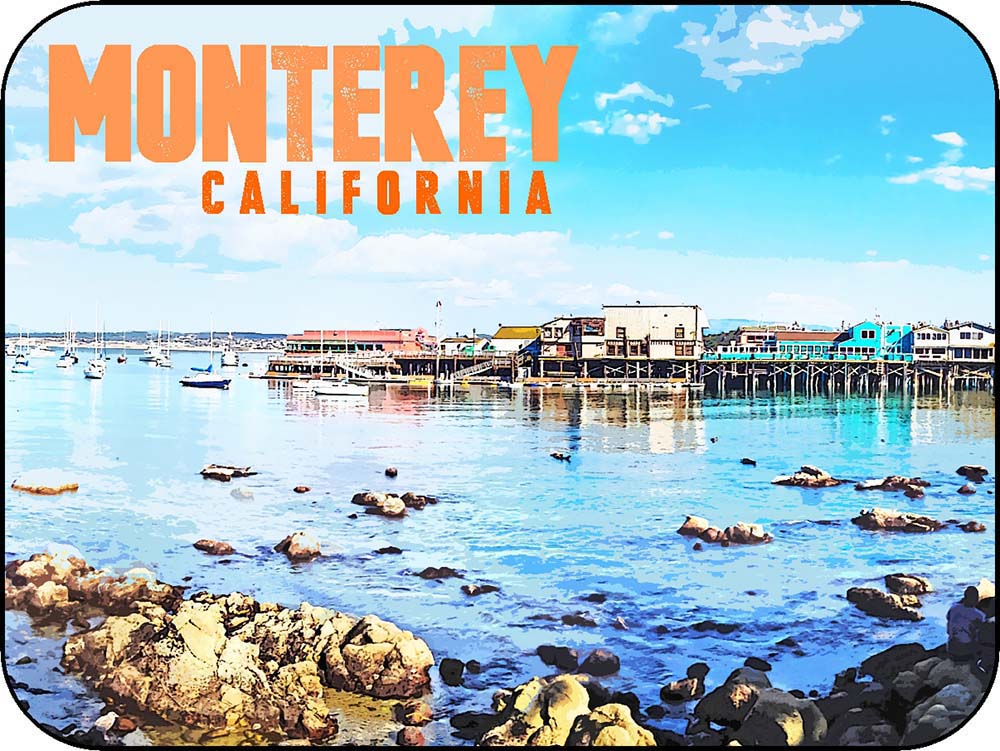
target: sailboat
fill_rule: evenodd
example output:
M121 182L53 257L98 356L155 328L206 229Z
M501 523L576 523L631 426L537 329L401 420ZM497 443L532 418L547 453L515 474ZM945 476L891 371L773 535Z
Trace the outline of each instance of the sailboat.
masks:
M172 368L173 366L170 356L170 325L168 321L167 328L167 339L166 348L156 361L157 366L163 368Z
M34 368L30 366L28 354L28 342L23 335L23 331L19 331L19 333L17 341L13 348L15 357L15 361L11 369L12 373L28 374L34 372Z
M75 334L72 330L72 321L70 321L70 326L64 333L64 351L57 361L56 366L60 368L67 368L71 367L77 363L79 358L76 353L75 340Z
M214 331L210 331L210 364L205 368L192 367L193 375L186 376L180 379L181 385L185 387L219 389L225 390L229 388L232 379L213 374L214 347Z
M122 333L122 350L120 354L117 359L118 364L124 364L127 362L126 347L127 342L125 330Z
M158 334L155 344L150 336L145 351L138 358L140 362L151 362L156 363L162 355L160 343L162 336L162 328L158 328Z
M88 364L84 372L85 379L99 380L104 378L106 371L104 348L104 339L103 328L99 340L97 330L95 325L94 353L94 357Z
M237 367L239 364L239 355L235 347L235 342L233 338L232 332L230 332L227 340L221 355L221 367Z

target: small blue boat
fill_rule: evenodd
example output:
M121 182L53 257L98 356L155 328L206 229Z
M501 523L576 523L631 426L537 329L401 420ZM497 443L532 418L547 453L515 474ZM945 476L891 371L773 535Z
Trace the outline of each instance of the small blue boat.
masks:
M232 379L214 375L211 363L207 368L202 368L192 367L191 370L194 371L194 375L186 376L180 379L181 386L196 388L228 389Z

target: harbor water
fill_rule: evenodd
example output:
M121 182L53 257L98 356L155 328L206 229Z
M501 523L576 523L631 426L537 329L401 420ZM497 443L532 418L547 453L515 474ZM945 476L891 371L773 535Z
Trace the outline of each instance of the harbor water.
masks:
M373 613L425 638L435 656L479 661L484 669L460 687L445 687L434 670L432 705L440 718L427 732L429 742L449 742L448 716L463 710L487 711L493 691L549 672L533 652L542 643L610 649L621 658L621 673L604 681L612 690L635 691L644 707L658 702L659 687L697 660L709 663L711 686L752 655L772 663L771 683L784 688L828 690L837 672L894 643L917 641L931 648L944 641L945 612L966 587L995 572L994 475L972 495L959 495L958 465L980 463L994 470L995 408L991 393L973 392L937 396L694 398L683 395L468 386L436 393L427 387L374 386L367 398L318 397L284 383L247 378L265 368L261 356L235 370L229 391L184 389L177 382L191 366L207 364L207 354L175 353L172 371L138 363L134 352L124 366L109 360L105 380L86 381L81 368L56 369L54 359L34 361L35 373L16 376L5 366L5 562L56 546L73 546L91 565L113 569L150 568L162 580L216 593L238 591L295 608L304 601L359 615ZM58 725L91 723L102 705L78 678L56 672L63 632L33 628L23 613L6 613L6 653L11 677L52 693L24 695L36 720ZM843 596L851 586L875 586L895 571L927 576L937 591L924 597L922 622L881 621L856 610ZM769 481L804 464L816 464L836 476L858 480L894 474L922 477L931 483L924 498L910 501L900 493L857 492L851 484L825 489L780 488ZM871 506L913 511L940 519L985 522L986 533L885 534L860 530L849 519ZM722 528L740 521L759 523L776 538L770 545L694 548L676 529L693 513ZM396 520L367 515L350 498L365 489L432 494L441 501ZM55 467L79 480L79 492L52 497L26 495L9 489L19 473ZM271 548L286 535L304 528L319 537L324 556L295 565ZM201 479L197 471L212 463L252 465L260 474L228 483ZM228 541L238 553L221 560L191 547L199 537ZM411 574L428 566L454 567L465 578L428 581ZM459 589L463 583L495 584L501 591L471 598ZM681 704L655 725L680 729L686 709ZM596 626L565 626L560 616L580 612ZM706 620L737 627L729 633L693 628ZM389 545L403 549L401 555L378 555L375 550ZM31 665L10 664L24 654L35 658ZM553 460L551 452L567 452L571 462ZM234 487L252 491L252 497L233 497ZM390 464L400 471L393 480L383 473ZM789 636L799 647L775 646Z

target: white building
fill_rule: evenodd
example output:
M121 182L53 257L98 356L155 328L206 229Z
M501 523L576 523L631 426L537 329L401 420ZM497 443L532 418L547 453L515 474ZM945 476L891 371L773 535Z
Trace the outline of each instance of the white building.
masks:
M491 350L500 355L510 355L518 352L539 339L541 332L540 326L501 326L491 339Z
M703 331L708 325L708 318L698 305L637 305L605 305L605 355L609 358L667 360L698 360L704 351Z
M991 327L969 321L960 323L956 321L945 325L948 335L948 354L950 360L958 362L992 362L995 358L994 352L995 346L995 330Z
M948 359L949 333L943 328L927 324L921 324L913 328L913 346L914 362L944 361Z
M604 353L605 335L605 319L601 317L584 317L562 316L545 323L541 328L541 357L547 358L594 359L602 357Z

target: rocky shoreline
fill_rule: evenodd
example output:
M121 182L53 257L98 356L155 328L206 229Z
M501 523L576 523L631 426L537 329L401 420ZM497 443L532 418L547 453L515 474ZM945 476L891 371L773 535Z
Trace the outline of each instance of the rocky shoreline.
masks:
M87 744L113 745L147 721L165 721L215 734L242 733L259 743L337 743L345 696L358 695L375 704L367 710L383 716L382 729L400 745L424 745L423 727L435 717L429 698L434 657L422 639L374 616L360 618L304 603L297 610L259 601L243 594L188 593L139 568L119 577L93 568L74 556L38 554L5 567L5 608L24 611L37 623L73 623L78 630L67 637L60 661L65 672L78 675L109 704L92 728L60 734ZM753 656L713 688L707 663L691 664L685 677L661 686L660 703L642 707L635 694L608 690L600 681L619 672L619 658L607 649L595 649L582 660L571 648L542 644L537 655L553 672L495 692L489 712L465 712L449 717L455 739L486 746L539 745L911 745L939 738L972 714L983 698L991 674L948 658L943 645L929 650L918 644L897 644L838 674L827 694L775 688L768 677L769 662ZM872 615L891 618L879 607L911 609L918 595L933 591L929 582L913 574L887 574L885 594L877 591ZM462 672L479 672L479 665L446 658L436 664L447 685L461 685ZM680 710L688 721L684 734L661 729L651 722ZM993 584L980 582L981 608L993 615Z

